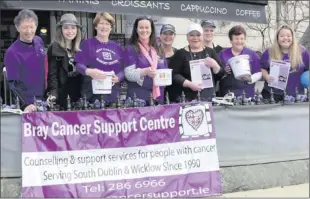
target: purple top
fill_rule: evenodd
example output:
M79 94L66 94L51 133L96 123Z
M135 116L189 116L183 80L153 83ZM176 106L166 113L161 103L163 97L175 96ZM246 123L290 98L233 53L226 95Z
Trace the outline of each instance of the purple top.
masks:
M137 83L135 82L127 81L128 86L127 95L129 97L131 97L136 93L137 98L142 99L148 101L149 97L152 92L153 84L153 79L147 76L145 77L144 78L143 85L141 86ZM125 68L134 65L138 68L146 68L150 66L150 64L144 55L140 54L137 53L137 52L132 45L130 45L126 47L124 56L124 60ZM157 69L163 69L168 68L168 66L165 58L164 56L160 58L158 58L158 62ZM160 87L160 89L161 95L155 100L162 101L163 101L164 97L164 87Z
M246 97L254 97L255 91L255 83L251 84L249 84L246 82L239 80L237 80L234 76L233 72L231 70L231 74L227 74L227 76L220 80L220 96L222 96L226 95L229 91L233 92L236 96L238 96L242 95L243 90L245 91L246 95ZM259 58L256 53L256 52L248 48L244 48L241 52L240 55L249 55L251 72L253 74L259 72L261 72ZM231 48L229 48L222 50L219 54L219 56L224 67L228 64L228 60L234 56Z
M124 78L123 61L123 51L120 45L113 41L109 41L105 43L100 42L95 38L89 38L91 39L84 40L81 44L81 51L76 54L75 59L77 63L77 71L84 75L84 80L83 82L82 89L81 93L87 97L88 101L92 102L99 98L99 95L94 95L92 91L92 82L91 84L92 79L84 74L87 68L96 68L106 72L113 71L115 72L121 82ZM104 98L107 103L114 102L117 96L120 92L120 83L118 83L113 86L111 94L104 95Z
M18 96L20 100L21 104L33 104L34 95L38 99L42 100L44 95L45 85L45 59L46 53L45 53L43 40L39 37L35 36L32 43L27 44L19 39L16 40L7 50L4 57L4 64L6 68L7 74L7 78L10 84L10 88L14 94Z
M296 70L292 71L294 70L291 69L288 79L286 90L287 95L295 96L295 90L297 86L301 95L303 92L303 88L300 83L300 77L304 71L310 70L309 69L309 52L302 46L301 45L302 51L302 58L303 64L299 65ZM261 59L261 68L266 69L269 74L270 60L269 49L262 54ZM282 61L289 62L290 62L289 55L287 54L283 54ZM283 91L279 89L273 88L272 87L274 94L282 95ZM269 87L267 82L265 82L264 86L264 90L270 92L270 87Z

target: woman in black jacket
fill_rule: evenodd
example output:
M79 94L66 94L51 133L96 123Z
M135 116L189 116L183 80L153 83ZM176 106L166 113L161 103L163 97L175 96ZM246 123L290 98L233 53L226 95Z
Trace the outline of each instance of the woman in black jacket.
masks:
M188 46L178 50L174 55L169 64L169 68L173 69L172 79L172 83L175 88L171 93L171 102L178 102L183 90L187 101L191 101L196 99L199 91L202 100L206 101L211 99L214 92L215 92L215 87L214 89L215 82L223 77L225 73L220 61L214 49L208 47L204 47L202 40L203 29L200 25L196 24L191 24L187 30L187 34ZM207 86L197 82L196 79L192 79L191 69L190 62L195 60L202 60L204 65L202 66L210 68L211 74L202 76L201 79L206 80L213 83L211 84Z
M76 71L75 66L74 57L76 52L80 51L81 33L81 27L78 23L75 16L72 14L65 14L61 17L61 21L57 25L57 30L55 38L52 44L49 46L47 54L48 56L48 88L49 96L47 100L49 104L55 100L62 110L67 108L67 97L69 96L72 102L76 102L80 97L80 93L82 81L81 75Z

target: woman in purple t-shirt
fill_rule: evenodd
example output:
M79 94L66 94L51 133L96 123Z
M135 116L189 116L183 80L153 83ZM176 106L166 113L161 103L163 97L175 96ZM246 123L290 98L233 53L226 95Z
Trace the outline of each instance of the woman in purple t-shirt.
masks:
M286 91L287 95L295 96L295 91L297 87L301 94L302 92L302 88L300 84L300 77L303 72L309 70L309 52L303 47L298 44L295 35L294 31L288 26L284 25L277 31L273 45L262 54L261 61L261 65L263 76L266 81L262 92L262 96L266 99L270 99L270 95L271 87L268 86L268 82L275 81L269 74L270 70L270 60L279 60L287 62L290 62L291 66L290 72L287 81ZM274 94L274 98L276 102L283 101L283 90L272 88Z
M164 53L160 53L159 48L156 42L155 27L153 20L149 18L145 17L140 17L135 20L132 34L129 43L131 44L125 48L125 53L124 57L125 71L125 75L128 82L127 96L132 98L135 92L137 98L144 100L147 102L151 93L153 94L153 99L159 102L163 101L164 91L164 87L157 87L153 85L153 79L156 74L156 69L168 68Z
M234 93L237 96L241 96L244 90L246 94L246 97L254 97L255 82L261 79L262 73L260 67L259 59L255 51L245 47L246 37L246 31L242 26L238 25L231 28L228 34L232 47L223 50L218 54L225 68L226 75L220 80L219 86L220 96L225 96L229 91ZM245 77L241 80L236 79L228 63L228 60L235 56L239 56L240 55L248 55L249 57L251 74L253 74L249 78Z
M75 60L77 63L77 71L83 75L84 75L84 80L82 86L81 92L83 96L86 95L86 97L89 102L93 102L100 99L100 95L93 94L92 85L92 79L105 79L107 76L107 72L111 72L113 71L115 75L113 75L112 80L114 84L111 94L105 94L104 99L107 106L114 102L117 96L120 92L120 82L124 79L123 62L123 53L122 49L120 45L113 41L109 40L109 36L113 26L115 22L114 18L108 13L104 12L105 13L97 13L94 19L93 23L96 30L97 34L94 38L87 39L81 43L81 51L76 54Z

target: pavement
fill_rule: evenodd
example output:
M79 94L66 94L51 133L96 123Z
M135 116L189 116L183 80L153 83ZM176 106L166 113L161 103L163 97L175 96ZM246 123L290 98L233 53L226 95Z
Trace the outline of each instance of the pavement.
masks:
M241 192L237 192L233 193L225 194L219 197L229 198L238 197L282 197L289 197L298 198L296 197L303 198L309 198L309 183L305 184L304 184L289 186L280 187L272 188L268 189L256 190Z

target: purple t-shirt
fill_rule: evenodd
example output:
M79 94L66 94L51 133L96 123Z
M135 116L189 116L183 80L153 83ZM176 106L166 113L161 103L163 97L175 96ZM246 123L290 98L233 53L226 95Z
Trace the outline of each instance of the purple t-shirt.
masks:
M84 97L84 93L88 100L92 102L96 99L100 99L98 95L94 95L92 91L92 79L84 74L87 68L96 68L106 72L114 71L114 72L118 77L120 82L124 79L123 56L123 51L120 45L113 41L109 41L105 43L100 42L95 38L91 38L87 40L84 40L81 44L81 51L76 54L75 59L77 63L77 71L84 75L84 79L81 92ZM120 83L118 83L113 86L111 94L104 95L104 98L107 103L114 102L118 94L120 94Z
M153 84L153 79L147 76L145 77L144 78L143 85L141 86L135 82L133 82L127 81L128 86L127 95L129 97L133 97L134 93L136 93L137 98L142 99L148 101L149 97L152 92ZM124 61L125 67L135 65L137 69L138 68L145 68L150 67L150 64L144 55L140 54L136 51L132 45L130 45L125 48ZM162 57L158 57L158 60L157 69L163 69L168 68L166 60L164 56ZM160 89L161 95L155 100L162 101L163 101L164 97L164 87L160 87Z
M254 97L255 91L254 92L255 86L255 84L249 84L246 82L239 80L237 80L234 76L233 72L231 70L231 74L228 74L221 79L219 85L220 92L220 96L225 96L228 92L228 91L232 92L237 96L241 96L243 91L244 90L246 94L246 97ZM256 53L256 52L248 48L244 48L241 52L240 55L249 55L251 72L253 74L259 72L261 72L259 58ZM234 56L231 48L229 48L222 50L219 54L219 56L224 67L228 64L228 60Z
M46 54L43 41L39 36L35 36L32 44L27 44L18 39L8 48L5 54L4 59L4 64L6 68L7 74L7 78L9 82L14 82L14 88L10 88L13 90L14 94L17 94L21 100L28 104L33 104L34 95L38 99L42 100L44 95L45 85L45 58ZM18 91L16 93L14 91Z
M298 89L300 94L303 94L303 89L300 83L300 77L303 72L309 70L309 53L304 47L300 47L302 48L302 58L303 64L297 66L296 70L291 70L288 79L286 90L287 95L295 96L295 92L297 86ZM261 59L261 68L266 69L269 74L270 60L269 49L262 54ZM279 89L273 88L272 89L274 93L274 94L281 95L283 94L283 91ZM290 62L289 55L287 54L283 54L282 61L289 62ZM270 88L271 89L268 85L267 81L265 81L264 88L264 90L270 92Z

